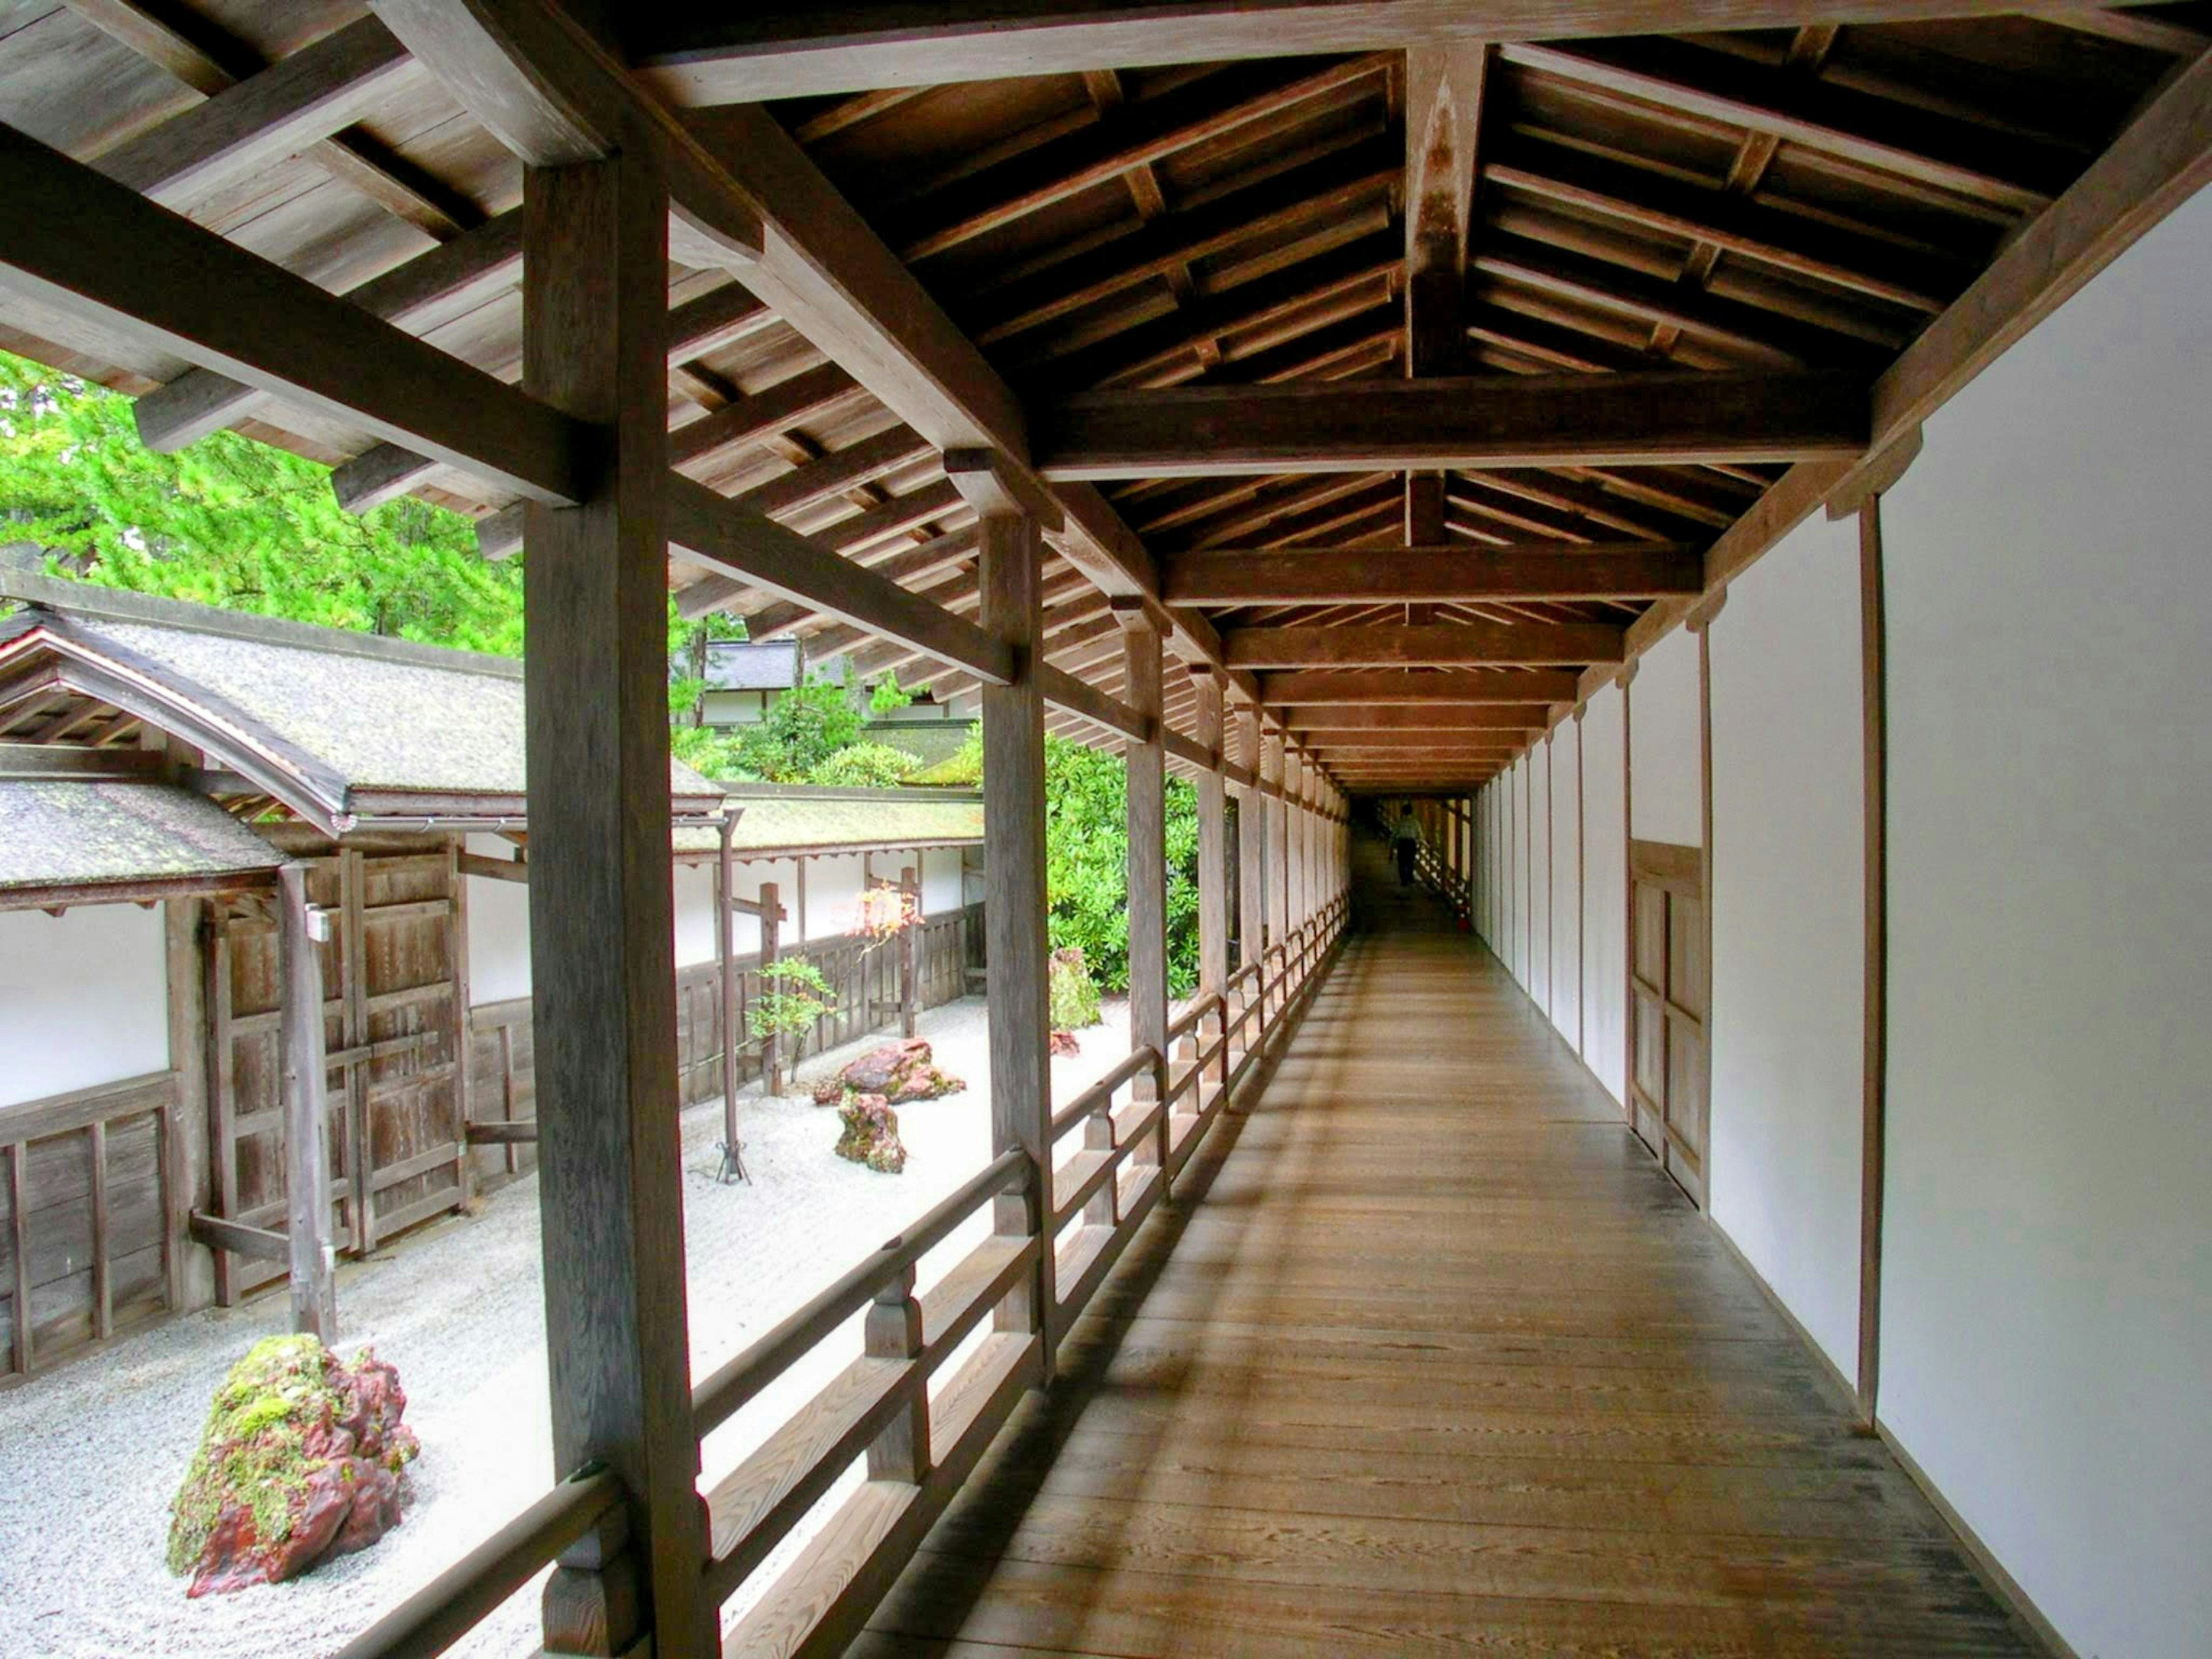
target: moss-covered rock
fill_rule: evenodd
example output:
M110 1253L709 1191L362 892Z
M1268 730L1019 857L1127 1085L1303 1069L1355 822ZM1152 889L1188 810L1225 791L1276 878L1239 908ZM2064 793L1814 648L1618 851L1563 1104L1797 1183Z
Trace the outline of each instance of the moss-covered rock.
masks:
M934 1066L932 1046L925 1038L911 1038L890 1043L872 1051L823 1079L815 1089L813 1097L817 1105L837 1105L852 1094L878 1095L892 1104L938 1097L965 1090L964 1081Z
M836 1155L881 1173L897 1173L902 1170L908 1153L899 1138L897 1115L882 1094L847 1093L839 1109L842 1132L835 1149Z
M191 1576L188 1595L224 1592L300 1576L325 1559L367 1547L400 1521L404 1466L420 1449L415 1435L401 1423L406 1401L395 1370L364 1348L349 1368L310 1334L264 1339L234 1366L216 1392L203 1435L173 1506L167 1561L172 1573Z

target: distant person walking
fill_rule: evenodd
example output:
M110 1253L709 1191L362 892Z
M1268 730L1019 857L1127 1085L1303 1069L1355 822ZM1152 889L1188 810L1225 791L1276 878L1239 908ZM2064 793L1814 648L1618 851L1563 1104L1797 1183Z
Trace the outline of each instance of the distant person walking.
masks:
M1401 886L1412 885L1421 834L1419 823L1410 801L1404 804L1394 832L1393 840Z

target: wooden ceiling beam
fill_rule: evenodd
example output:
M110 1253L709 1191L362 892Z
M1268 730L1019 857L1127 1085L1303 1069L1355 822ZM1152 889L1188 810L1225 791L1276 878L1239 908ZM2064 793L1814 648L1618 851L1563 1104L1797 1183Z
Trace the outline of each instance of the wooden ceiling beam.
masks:
M0 126L0 199L7 203L8 235L0 243L0 289L102 327L448 465L506 490L555 503L577 497L585 429L562 413L27 137Z
M1554 44L1516 40L1500 49L1507 60L1521 67L1773 137L2024 216L2039 211L2062 189L2073 166L2045 147L1954 117L1912 108L1845 88L1800 78L1778 79L1766 68L1668 39ZM1849 21L1823 15L1823 21Z
M1703 559L1698 549L1670 543L1640 543L1565 551L1527 544L1501 548L1436 545L1400 549L1309 548L1213 550L1164 556L1161 562L1162 598L1165 603L1213 606L1383 602L1571 601L1615 598L1641 599L1700 592Z
M1680 7L1666 0L1495 0L1477 9L1453 0L1201 0L1166 9L1077 3L1075 0L1009 6L996 0L963 0L922 8L892 2L827 8L786 2L737 8L649 8L626 40L641 78L677 105L738 103L924 84L1274 57L1292 53L1364 52L1451 43L1479 35L1501 40L1667 33L1685 27ZM1820 15L1839 23L1863 23L1986 15L2019 9L2019 0L1835 0ZM1715 31L1793 27L1805 20L1802 0L1712 0L1698 13L1697 27Z
M1515 732L1544 729L1547 704L1532 702L1520 705L1293 705L1277 710L1285 727L1319 744L1352 732L1434 732L1488 731Z
M1606 623L1510 624L1488 623L1395 626L1247 628L1226 629L1221 635L1230 666L1247 669L1503 665L1583 665L1622 661L1623 629Z
M1091 188L1278 112L1377 76L1382 65L1377 60L1324 61L1288 60L1225 68L1150 99L1122 105L1088 125L951 183L908 205L889 238L909 263L928 258Z
M983 345L1004 340L1250 240L1275 237L1318 220L1342 216L1372 198L1389 193L1402 179L1402 161L1394 139L1376 138L1209 200L1202 210L1173 213L1118 240L1093 257L1051 266L1003 286L986 286L975 295L974 337Z
M1268 706L1428 707L1523 704L1547 705L1574 702L1578 695L1576 674L1546 668L1509 672L1410 672L1382 670L1271 672L1256 676L1259 697Z
M1864 381L1851 374L1677 374L1494 378L1081 393L1037 406L1034 416L1040 470L1054 479L1699 461L1705 458L1758 462L1857 455L1868 441Z

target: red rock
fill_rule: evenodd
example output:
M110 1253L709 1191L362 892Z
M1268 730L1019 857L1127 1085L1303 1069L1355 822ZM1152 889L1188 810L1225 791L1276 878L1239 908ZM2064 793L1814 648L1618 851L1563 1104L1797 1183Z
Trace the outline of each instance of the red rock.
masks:
M933 1098L964 1090L964 1082L933 1066L932 1047L926 1039L915 1038L893 1042L868 1052L817 1085L812 1096L817 1105L838 1105L848 1093L881 1096L892 1103Z
M1055 1057L1072 1057L1079 1054L1079 1045L1073 1032L1054 1029L1049 1034L1049 1054Z

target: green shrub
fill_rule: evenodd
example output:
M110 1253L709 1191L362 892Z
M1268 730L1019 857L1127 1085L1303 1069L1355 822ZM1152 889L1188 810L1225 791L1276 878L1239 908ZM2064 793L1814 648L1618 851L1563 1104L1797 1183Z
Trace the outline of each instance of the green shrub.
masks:
M1086 966L1082 949L1070 946L1054 950L1048 963L1048 1024L1054 1030L1072 1030L1100 1023L1100 993Z
M903 780L909 784L952 787L980 787L982 772L982 742L980 723L971 723L964 740L952 756Z
M760 722L744 728L736 750L738 763L750 775L784 783L806 781L811 771L839 751L858 742L866 721L842 685L817 678L778 695Z
M821 1017L835 1010L836 999L833 991L816 963L800 957L787 957L764 965L759 970L762 991L751 1006L748 1019L749 1034L755 1042L772 1036L792 1040L786 1062L796 1065L806 1036Z
M862 742L842 749L810 769L805 781L823 786L890 787L896 786L921 768L921 758L907 751L883 743Z

